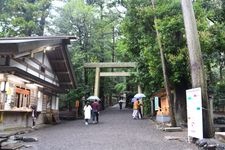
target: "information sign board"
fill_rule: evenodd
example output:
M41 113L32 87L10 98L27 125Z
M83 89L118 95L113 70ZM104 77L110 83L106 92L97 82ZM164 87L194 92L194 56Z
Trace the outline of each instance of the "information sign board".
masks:
M190 137L194 137L199 139L203 139L203 126L202 109L202 101L201 88L196 88L192 89L186 90L186 94L187 108L188 132L188 136Z

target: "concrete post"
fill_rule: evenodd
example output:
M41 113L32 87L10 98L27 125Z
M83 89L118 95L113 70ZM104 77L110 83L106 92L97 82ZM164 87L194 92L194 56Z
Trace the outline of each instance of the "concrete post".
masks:
M94 95L97 96L99 96L99 87L100 73L100 68L98 67L96 67L95 81Z

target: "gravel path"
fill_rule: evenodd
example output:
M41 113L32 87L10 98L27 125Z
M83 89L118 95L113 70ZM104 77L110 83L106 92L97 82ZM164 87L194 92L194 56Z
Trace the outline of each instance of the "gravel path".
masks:
M164 132L158 129L156 123L149 119L137 120L133 120L131 116L133 110L125 109L121 110L117 107L113 107L101 112L100 116L100 120L99 124L90 124L86 126L83 120L79 120L64 122L60 124L45 128L43 128L27 134L25 136L38 138L38 142L26 143L26 145L31 145L31 147L25 149L38 150L197 150L196 146L192 144L187 143L187 131L179 132ZM179 137L179 140L169 140L164 137L169 137L167 136Z

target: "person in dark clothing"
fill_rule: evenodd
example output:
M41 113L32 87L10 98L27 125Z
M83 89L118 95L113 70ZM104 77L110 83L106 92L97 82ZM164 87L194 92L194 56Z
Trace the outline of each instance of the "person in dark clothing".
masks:
M139 105L138 109L139 115L139 119L142 119L143 117L142 111L141 106L142 108L142 102L138 101L138 105Z
M32 105L34 106L31 106L32 112L32 128L35 128L37 116L38 116L37 111L37 110L36 106Z
M121 99L119 102L120 111L122 108L122 103L123 103Z
M120 110L122 110L123 98L121 97L120 96L119 105Z
M93 123L98 123L99 121L99 104L97 100L96 100L90 105L92 106L93 118L92 117Z

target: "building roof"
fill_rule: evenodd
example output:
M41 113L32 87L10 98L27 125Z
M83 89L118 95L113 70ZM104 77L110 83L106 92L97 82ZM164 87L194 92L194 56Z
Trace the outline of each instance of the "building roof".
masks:
M49 62L57 77L59 81L60 87L62 89L68 89L75 88L76 86L76 81L75 76L70 59L67 47L67 44L70 44L70 40L72 39L76 39L76 37L68 36L40 36L36 37L26 37L0 38L0 54L2 57L7 56L14 58L26 57L30 57L34 54L38 52L45 51L48 58ZM51 51L48 51L49 46L51 49ZM0 73L1 71L1 66L0 68Z

